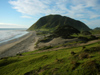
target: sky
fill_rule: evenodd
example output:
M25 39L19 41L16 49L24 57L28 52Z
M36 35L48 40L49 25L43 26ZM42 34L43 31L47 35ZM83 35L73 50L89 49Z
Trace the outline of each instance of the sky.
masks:
M63 16L67 16L77 20L79 20L83 22L89 27L92 29L96 27L100 27L100 0L0 0L0 28L28 28L33 24L40 18L47 15L54 14L59 14Z

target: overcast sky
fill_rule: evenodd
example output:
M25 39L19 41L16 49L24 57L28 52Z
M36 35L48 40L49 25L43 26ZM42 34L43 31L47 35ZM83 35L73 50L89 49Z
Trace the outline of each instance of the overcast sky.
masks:
M67 16L83 22L91 28L100 27L100 0L0 0L0 28L28 28L40 18L40 17L45 16L51 14L59 14L63 16Z

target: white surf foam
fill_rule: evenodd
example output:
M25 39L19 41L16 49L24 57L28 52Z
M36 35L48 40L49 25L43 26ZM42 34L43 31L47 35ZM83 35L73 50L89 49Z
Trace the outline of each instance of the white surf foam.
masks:
M19 29L21 30L14 29L16 30L12 29L14 30L10 29L1 29L0 32L0 43L2 43L15 39L20 37L28 33L27 31L23 30Z

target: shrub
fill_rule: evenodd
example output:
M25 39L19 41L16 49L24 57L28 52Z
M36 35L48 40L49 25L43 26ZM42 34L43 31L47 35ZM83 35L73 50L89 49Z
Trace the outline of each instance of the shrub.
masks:
M25 75L38 75L38 70L33 70L31 71L24 74Z
M79 54L79 59L89 58L90 57L88 53L84 52L83 52Z
M72 61L71 64L71 70L73 70L78 67L80 63L79 63L76 61Z
M53 39L47 37L43 39L38 42L48 42L52 40Z
M97 75L99 73L100 65L95 62L97 61L93 60L89 60L91 61L88 61L82 64L81 69L79 71L80 74L83 75Z
M22 56L22 53L19 53L16 55L21 56Z
M76 53L72 51L71 54L71 55L75 55Z
M52 70L53 74L54 72L59 70L59 68L55 68L53 69Z
M85 35L91 35L91 32L87 31L82 31L82 34Z
M47 55L43 55L42 58L44 58L44 59L49 57Z
M1 58L0 59L0 60L4 59L7 60L9 58L7 57L3 57Z
M86 48L84 45L82 48L82 50Z
M92 47L84 50L84 51L89 53L96 52L100 51L100 47L98 46L96 47Z
M93 40L97 39L97 37L93 35L92 35L88 37L88 40Z
M80 36L80 37L77 38L85 42L89 41L88 38Z
M42 69L47 70L51 68L51 65L44 65L46 66L42 67Z
M39 49L40 50L44 50L52 48L52 46L45 46Z
M63 63L64 61L64 59L57 59L56 57L56 62L59 63Z
M98 39L97 38L97 37L93 35L88 35L90 36L80 36L77 38L85 42L92 40Z

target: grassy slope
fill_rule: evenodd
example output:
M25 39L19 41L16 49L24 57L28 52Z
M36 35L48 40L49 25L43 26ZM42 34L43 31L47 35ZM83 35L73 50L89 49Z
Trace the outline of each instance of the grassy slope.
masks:
M100 34L100 30L92 30L91 33L94 34Z
M0 60L0 75L24 75L26 73L27 73L26 75L38 75L36 74L45 75L54 75L52 74L59 75L76 75L74 74L78 75L97 75L97 73L99 73L97 69L96 70L96 66L98 66L100 70L100 50L99 52L87 53L92 57L86 58L88 57L81 59L79 59L81 58L77 55L83 52L82 47L78 47L74 48L76 47L73 48L65 49L54 51L38 53L39 54L32 54L36 52L35 50L35 52L31 52L23 53L23 56L19 56L11 57ZM85 47L88 48L94 47L100 45L100 43L96 43L92 44ZM71 55L71 51L73 51L77 54L74 55ZM95 60L97 62L95 62L91 60ZM94 64L96 63L97 65ZM92 71L92 74L91 73Z

